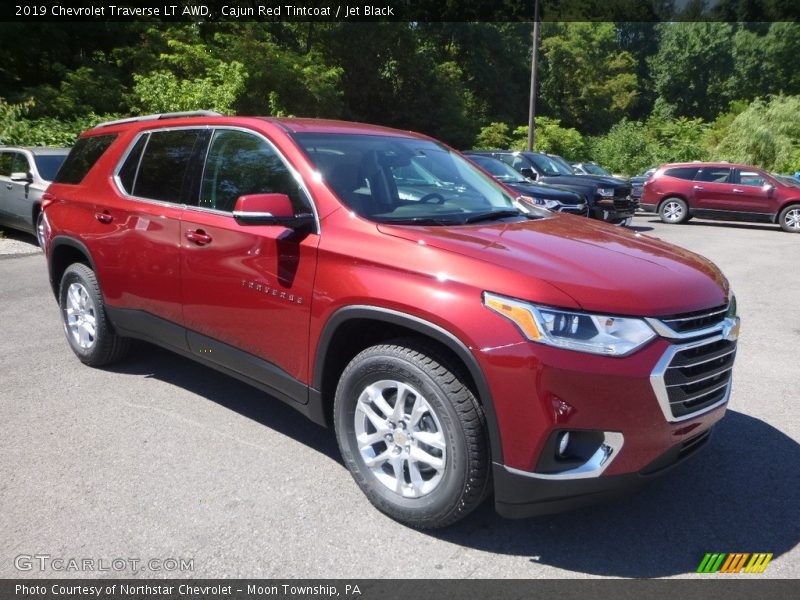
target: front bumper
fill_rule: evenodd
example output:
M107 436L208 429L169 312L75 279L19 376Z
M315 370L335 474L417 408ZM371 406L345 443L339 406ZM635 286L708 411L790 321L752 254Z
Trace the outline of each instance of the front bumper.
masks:
M583 203L582 204L574 205L561 204L555 209L558 212L583 216L587 215L589 211L587 204Z
M673 446L638 472L607 476L568 479L544 478L528 473L523 473L499 464L493 463L493 471L496 511L502 516L508 518L523 518L567 511L596 503L626 496L635 493L653 479L661 475L693 454L708 442L711 432L710 428L680 443Z
M632 199L628 198L622 199L602 198L595 200L595 203L591 206L589 216L595 219L613 223L621 221L631 217L635 215L638 203Z

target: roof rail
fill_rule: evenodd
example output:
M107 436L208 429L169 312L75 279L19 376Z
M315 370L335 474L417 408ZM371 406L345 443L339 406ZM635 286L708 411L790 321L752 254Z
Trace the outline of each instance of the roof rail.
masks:
M202 110L190 111L151 114L103 122L94 126L94 129L116 125L135 122L172 118L191 117L206 117L223 116L222 114L214 111Z

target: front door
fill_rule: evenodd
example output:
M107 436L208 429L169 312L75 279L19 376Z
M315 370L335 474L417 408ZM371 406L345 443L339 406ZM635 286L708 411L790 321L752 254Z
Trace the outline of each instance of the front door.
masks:
M288 195L298 212L310 212L310 200L296 176L272 144L258 133L220 127L214 131L193 203L184 212L181 228L181 264L184 319L192 352L262 383L296 400L302 383L308 381L308 349L310 312L319 238L316 231L299 233L281 226L239 225L232 215L237 197L257 193L283 193Z

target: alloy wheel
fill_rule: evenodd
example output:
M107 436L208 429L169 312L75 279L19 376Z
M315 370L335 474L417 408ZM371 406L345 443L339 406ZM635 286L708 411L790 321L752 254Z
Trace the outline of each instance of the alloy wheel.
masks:
M676 222L680 221L683 217L684 211L682 206L677 202L671 201L667 202L662 210L662 213L667 220L672 222Z
M430 493L442 482L447 458L447 446L440 420L431 406L421 393L408 384L394 380L380 380L367 386L359 396L354 416L355 431L359 452L365 464L385 487L406 498L416 498Z
M786 213L784 217L784 221L786 228L797 231L800 231L800 208L794 208Z
M85 287L81 283L75 282L70 284L66 295L65 318L65 327L77 346L84 350L92 348L96 341L97 316L95 304Z

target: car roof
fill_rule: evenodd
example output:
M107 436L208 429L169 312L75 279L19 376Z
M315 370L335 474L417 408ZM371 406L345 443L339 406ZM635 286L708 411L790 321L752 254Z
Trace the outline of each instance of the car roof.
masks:
M706 167L733 168L744 170L749 169L759 169L761 168L750 165L740 164L721 161L715 162L689 161L691 162L668 163L661 166L662 169L681 167L695 167L699 168Z
M16 146L0 146L0 150L8 150L15 151L24 150L36 155L58 155L69 154L70 148L66 147L38 147Z
M141 130L156 127L191 126L222 125L238 126L259 121L265 121L279 127L289 133L329 133L394 136L429 140L429 137L419 133L363 123L329 119L272 117L262 116L226 116L208 111L195 111L186 113L169 113L145 115L101 123L83 134L94 135L132 129Z

